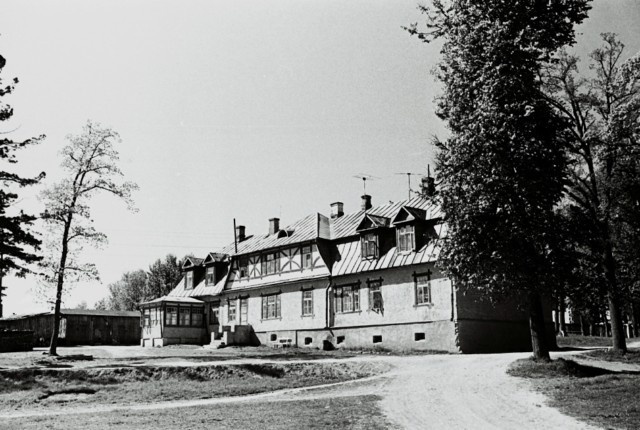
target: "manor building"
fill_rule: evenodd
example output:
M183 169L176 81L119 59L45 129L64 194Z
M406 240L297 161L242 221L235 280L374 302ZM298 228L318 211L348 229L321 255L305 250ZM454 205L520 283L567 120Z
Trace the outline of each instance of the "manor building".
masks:
M159 346L178 343L221 345L288 345L317 348L385 348L395 350L435 350L455 352L530 350L530 338L526 315L511 302L494 305L469 292L465 294L437 268L439 245L446 232L446 225L439 209L428 195L372 207L370 195L363 195L360 210L345 215L342 202L332 203L330 217L315 212L281 229L278 217L269 219L269 233L248 235L243 225L236 228L236 240L221 251L209 253L202 258L188 258L183 266L184 277L170 294L142 304L142 346Z

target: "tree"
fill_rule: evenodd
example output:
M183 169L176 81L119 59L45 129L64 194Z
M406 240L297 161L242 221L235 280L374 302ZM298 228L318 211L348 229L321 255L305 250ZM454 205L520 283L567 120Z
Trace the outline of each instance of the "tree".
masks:
M461 289L473 288L492 298L515 295L521 298L528 310L534 359L549 360L541 296L554 290L551 275L555 270L556 228L557 215L554 210L563 193L567 161L564 151L563 121L547 104L541 95L539 73L554 51L575 41L573 26L586 18L588 0L566 2L481 0L433 0L433 6L419 8L428 16L427 31L419 32L416 23L408 28L409 32L428 42L437 38L444 39L437 77L444 83L444 95L438 100L437 114L448 123L451 134L447 141L437 141L441 204L449 227L441 255L447 272L454 278Z
M0 182L3 186L0 190L0 319L3 315L2 298L4 294L3 278L10 272L14 272L18 276L23 277L30 271L28 265L37 261L41 258L35 254L41 242L29 229L36 218L21 211L13 210L19 195L14 191L10 191L9 186L23 187L36 184L45 176L44 171L34 178L26 178L11 172L0 170ZM23 141L17 141L7 138L0 138L0 160L12 164L17 163L15 150L37 143L44 139L44 135ZM12 93L18 81L15 77L7 86L0 77L0 98ZM0 122L9 120L13 114L13 109L8 105L0 102ZM7 62L4 57L0 56L0 73Z
M96 246L106 242L106 236L95 229L92 224L90 202L91 198L99 192L109 193L125 201L130 209L133 210L131 194L137 187L133 182L122 181L123 174L117 165L119 158L113 144L120 141L117 133L96 123L88 121L81 134L67 137L70 143L62 149L62 166L67 175L64 179L43 192L42 197L46 208L43 217L48 228L48 253L41 264L45 282L55 285L56 289L53 329L49 354L57 355L57 341L59 329L60 308L65 281L73 281L83 278L97 278L97 272L94 264L82 264L78 258L83 246L88 244Z
M164 296L170 292L182 278L181 265L176 256L169 254L163 259L157 259L149 268L148 273L148 299L152 299Z
M136 310L138 305L149 298L148 289L148 280L147 273L141 269L136 271L124 273L120 281L108 285L110 295L108 299L108 307L112 310L129 311Z
M636 57L621 63L624 46L612 33L604 33L603 37L604 45L590 53L592 74L589 78L578 76L578 58L563 51L548 70L545 87L550 105L567 120L571 134L571 144L566 148L570 159L570 182L567 192L573 208L590 228L591 235L584 237L592 266L597 269L607 299L611 325L613 349L622 352L627 351L623 327L623 301L636 281L635 268L639 259L640 229L637 220L640 215L640 144L638 137L638 120L640 116L640 58Z

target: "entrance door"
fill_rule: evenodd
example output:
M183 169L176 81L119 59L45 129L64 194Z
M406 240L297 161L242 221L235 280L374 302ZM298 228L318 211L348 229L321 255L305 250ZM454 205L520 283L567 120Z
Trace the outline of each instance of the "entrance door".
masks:
M240 298L240 310L239 323L240 325L247 324L248 306L248 298Z

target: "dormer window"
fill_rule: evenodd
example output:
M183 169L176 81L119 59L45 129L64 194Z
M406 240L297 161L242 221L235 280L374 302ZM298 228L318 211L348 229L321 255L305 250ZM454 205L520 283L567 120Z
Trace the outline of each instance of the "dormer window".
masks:
M399 252L410 252L415 250L415 227L412 225L405 225L397 227L397 248Z
M186 272L185 277L185 290L193 289L194 288L194 284L193 279L194 274L192 270L190 270Z
M206 285L214 285L215 281L215 268L211 266L206 268L205 273L205 281Z
M361 240L362 258L378 258L379 254L378 252L379 248L378 243L378 235L374 233L369 233L362 235Z

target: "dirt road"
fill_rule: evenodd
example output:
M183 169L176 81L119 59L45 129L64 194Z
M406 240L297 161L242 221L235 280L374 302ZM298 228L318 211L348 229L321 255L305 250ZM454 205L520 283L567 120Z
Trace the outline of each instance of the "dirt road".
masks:
M121 410L134 410L138 411L213 405L224 403L278 402L311 399L357 396L372 394L382 397L381 406L384 413L393 424L406 429L529 429L551 428L572 429L593 429L545 405L545 397L533 391L528 381L506 375L506 370L512 361L531 355L526 353L513 354L402 356L360 356L336 361L380 361L390 365L391 369L388 373L359 382L340 383L316 388L291 389L255 395L209 399L174 401L125 406L121 405L98 405L80 408L70 406L54 411L0 411L0 421L7 418L24 418L51 415L83 414ZM233 362L258 362L262 360L241 360Z
M505 371L510 363L531 354L493 354L487 355L403 357L393 363L395 368L380 393L383 397L382 406L385 413L391 421L406 429L538 429L544 428L571 429L594 429L545 405L545 397L533 391L528 381L508 376Z

